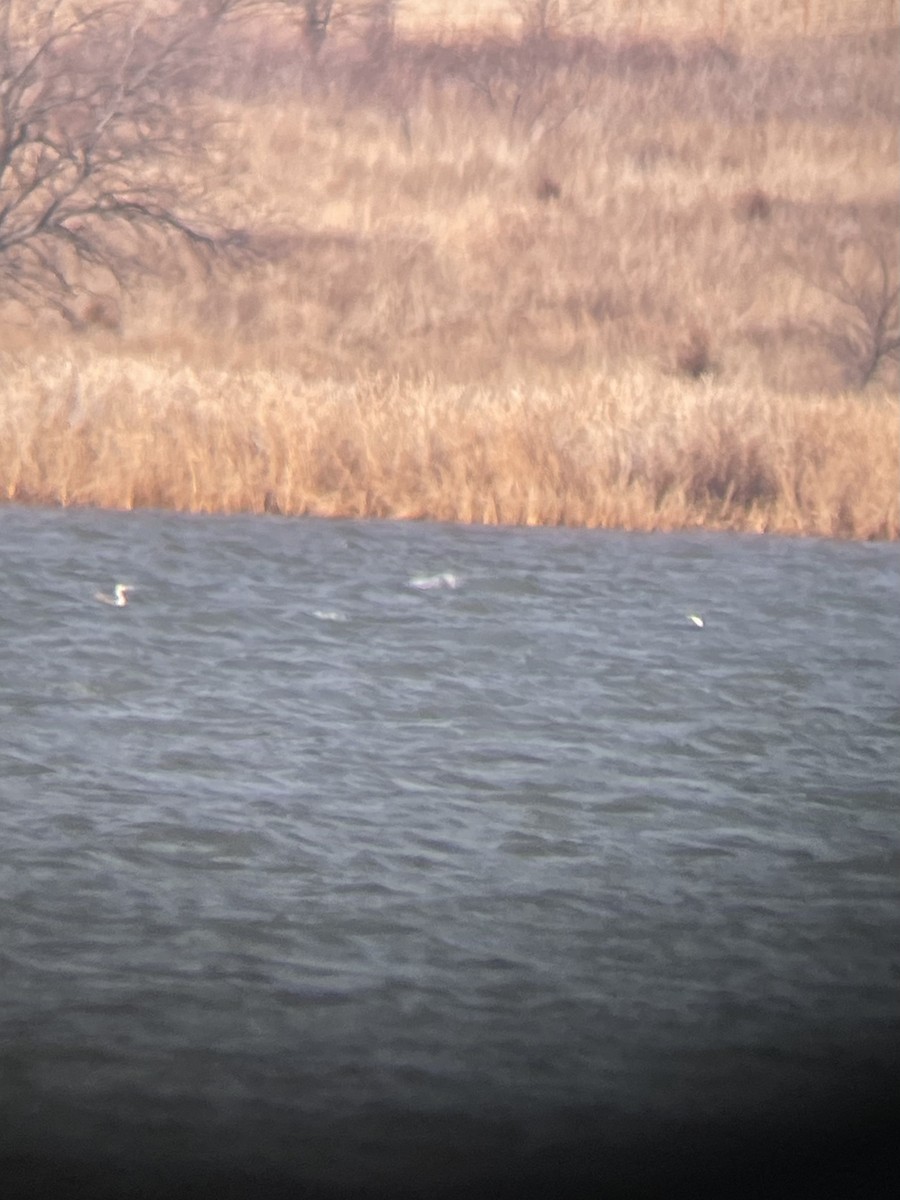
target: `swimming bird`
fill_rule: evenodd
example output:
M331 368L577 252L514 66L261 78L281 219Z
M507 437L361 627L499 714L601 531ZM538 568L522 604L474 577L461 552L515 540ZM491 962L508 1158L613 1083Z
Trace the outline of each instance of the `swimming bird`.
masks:
M117 583L114 588L114 594L110 595L102 592L95 593L95 599L103 603L119 607L127 606L128 600L127 596L129 592L135 590L133 585Z
M341 623L345 622L349 619L344 614L337 610L324 610L318 609L313 611L313 616L320 621L327 621Z
M702 617L694 613L690 613L692 614L688 614L688 619L696 626L702 628L705 623Z
M431 576L418 576L408 580L408 586L420 590L430 590L442 588L456 589L459 585L459 578L451 572L447 571Z

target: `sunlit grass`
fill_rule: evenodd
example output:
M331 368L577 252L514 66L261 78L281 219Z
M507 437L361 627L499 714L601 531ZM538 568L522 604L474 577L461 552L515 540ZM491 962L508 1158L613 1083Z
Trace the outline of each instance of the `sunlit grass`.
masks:
M898 536L897 413L886 399L779 397L711 382L662 381L651 371L584 376L577 385L484 387L365 378L351 383L301 382L293 372L194 370L93 354L81 368L46 359L13 371L0 430L0 478L8 500L130 508L145 506L200 512L238 511L390 517L504 524L562 524L662 530L695 526L870 538Z
M655 32L663 34L702 35L742 34L756 36L786 35L824 30L833 32L864 27L877 20L887 24L896 19L896 4L894 0L776 0L598 0L593 4L560 0L554 5L546 5L551 14L558 13L563 25L599 32ZM457 30L501 29L514 30L520 28L523 14L540 6L513 0L408 0L399 6L398 25L413 32L433 30L437 25Z
M266 260L222 280L194 274L148 283L128 298L86 299L79 331L9 310L0 333L0 495L23 502L360 515L664 529L699 526L869 538L898 536L898 425L895 359L887 354L869 378L861 366L859 313L820 287L853 265L862 312L878 275L858 247L886 247L885 264L897 260L897 42L890 5L870 0L844 7L839 29L833 3L594 5L606 42L522 50L509 5L453 7L465 41L429 43L441 20L418 0L398 10L396 57L368 60L336 38L313 67L290 26L244 24L206 87L206 104L219 123L203 168L209 193L233 223L262 231Z

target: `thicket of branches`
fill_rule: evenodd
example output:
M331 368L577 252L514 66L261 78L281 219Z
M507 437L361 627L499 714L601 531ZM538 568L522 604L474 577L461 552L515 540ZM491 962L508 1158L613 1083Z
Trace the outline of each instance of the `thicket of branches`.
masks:
M802 276L826 300L826 315L813 321L813 328L826 348L844 365L846 382L852 386L863 388L890 364L900 364L900 270L896 232L897 214L895 206L891 206L884 224L854 222L816 253L797 256L797 268Z
M242 248L246 238L221 219L188 168L202 150L205 124L192 97L198 64L213 51L217 31L231 6L145 5L108 0L81 9L61 0L0 0L0 296L34 308L51 306L75 322L86 297L129 285L134 277L178 260L186 251L206 263Z

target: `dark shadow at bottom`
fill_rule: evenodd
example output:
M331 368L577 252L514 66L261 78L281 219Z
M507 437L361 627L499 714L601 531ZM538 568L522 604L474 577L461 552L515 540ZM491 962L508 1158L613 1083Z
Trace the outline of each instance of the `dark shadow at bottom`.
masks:
M843 1074L813 1096L801 1092L782 1096L777 1104L742 1112L739 1085L727 1116L699 1118L688 1094L665 1116L638 1116L591 1108L528 1114L529 1137L513 1118L504 1123L474 1114L427 1114L383 1109L369 1114L363 1129L355 1120L335 1118L323 1143L321 1128L312 1139L298 1120L284 1116L267 1124L258 1144L242 1130L212 1129L203 1114L182 1113L170 1130L136 1137L111 1124L89 1142L72 1137L60 1115L0 1154L0 1195L6 1200L52 1197L56 1200L172 1200L179 1197L251 1200L453 1200L457 1197L489 1196L501 1200L534 1196L599 1200L661 1200L679 1192L700 1197L780 1200L885 1200L900 1195L900 1070L893 1054L863 1074ZM366 1140L378 1150L379 1172L353 1167L353 1147ZM348 1165L337 1180L316 1169L315 1143L330 1163L340 1162L345 1145ZM544 1114L549 1136L534 1136Z

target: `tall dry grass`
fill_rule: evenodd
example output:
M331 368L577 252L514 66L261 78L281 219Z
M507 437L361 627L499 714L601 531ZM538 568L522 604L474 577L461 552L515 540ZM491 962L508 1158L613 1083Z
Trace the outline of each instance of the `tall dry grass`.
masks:
M9 309L0 336L0 488L19 501L232 510L369 514L460 520L671 528L694 525L861 537L898 536L897 360L877 311L882 281L896 288L898 205L898 44L891 6L870 0L844 6L840 28L822 17L829 3L728 5L595 5L610 18L597 32L521 40L494 21L476 35L436 34L420 3L400 7L395 41L373 48L357 36L333 37L312 60L295 28L275 22L242 22L199 83L219 126L201 170L208 190L232 222L261 230L266 260L213 288L197 275L149 285L130 297L86 295L79 331Z
M427 35L439 26L469 33L487 29L517 32L535 18L538 11L544 9L552 26L561 30L606 34L611 32L648 33L666 36L712 36L734 35L758 37L828 31L842 32L897 22L897 0L695 0L551 0L550 4L535 0L402 0L396 5L398 26L403 30Z
M776 396L757 388L661 379L648 368L617 376L592 373L554 387L526 384L497 388L367 377L351 382L303 382L294 372L262 369L243 372L195 369L92 354L81 367L47 358L11 371L0 429L0 473L8 500L134 508L369 516L517 524L558 524L668 530L693 526L873 538L898 536L896 408L885 398Z

